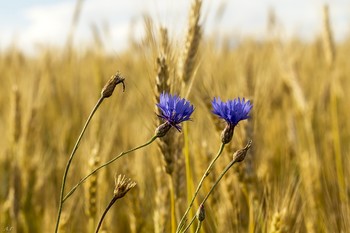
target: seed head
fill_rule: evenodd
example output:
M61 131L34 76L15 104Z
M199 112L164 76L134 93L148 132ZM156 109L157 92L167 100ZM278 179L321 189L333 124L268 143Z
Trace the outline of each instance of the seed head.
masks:
M155 135L158 137L162 137L166 135L166 134L170 129L172 127L170 123L169 125L169 122L166 122L157 127L156 132L155 130Z
M222 131L221 138L222 143L226 144L230 142L232 139L234 131L234 126L231 124L227 124L224 130Z
M236 162L242 162L245 158L247 153L251 146L252 142L252 140L249 140L246 146L244 146L246 147L237 151L233 154L233 160Z
M121 77L119 73L117 73L111 77L105 85L102 90L101 93L102 98L106 98L110 97L113 93L116 86L117 85L120 83L122 83L123 87L123 91L125 91L125 85L124 80L126 80L122 77Z
M205 209L203 204L202 203L197 211L196 215L197 219L201 222L204 221L205 217Z
M130 178L126 178L125 175L119 175L119 176L115 178L115 182L114 197L117 199L121 198L131 189L136 186L136 182L132 181Z

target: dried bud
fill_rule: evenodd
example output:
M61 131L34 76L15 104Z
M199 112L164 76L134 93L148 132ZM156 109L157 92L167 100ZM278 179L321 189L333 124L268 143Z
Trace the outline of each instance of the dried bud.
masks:
M222 143L226 144L230 142L232 139L234 131L234 125L230 124L227 124L221 135L221 139Z
M196 215L197 219L201 222L204 221L205 217L205 209L203 204L202 203L197 211Z
M124 81L125 79L123 77L122 78L118 72L117 74L113 75L105 85L102 90L101 93L102 98L106 98L110 97L113 93L116 86L117 85L120 83L122 83L123 87L123 91L125 91L125 85Z
M251 146L252 142L252 140L249 140L245 148L241 149L237 151L233 154L233 160L236 162L242 162L245 158L247 153Z
M165 136L172 126L171 125L169 122L166 122L164 123L157 127L157 128L155 132L155 133L157 137L161 137Z
M135 187L136 183L129 178L126 178L125 175L119 175L118 178L116 176L115 182L114 197L117 199L122 198L131 188Z

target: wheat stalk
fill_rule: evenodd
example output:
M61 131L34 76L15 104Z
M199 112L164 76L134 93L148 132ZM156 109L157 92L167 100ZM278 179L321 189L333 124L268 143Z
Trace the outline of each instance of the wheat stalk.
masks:
M175 207L175 194L174 179L175 162L176 158L179 153L178 145L178 141L179 137L176 134L175 130L172 129L164 136L158 139L158 147L161 152L163 156L164 165L165 171L169 176L170 203L171 219L171 232L174 232L176 218ZM169 93L171 89L171 86L169 82L169 72L166 60L166 53L169 47L167 33L166 29L161 29L160 33L161 47L161 53L157 59L157 70L155 92L155 96L156 102L159 102L160 94L164 92ZM156 108L157 115L161 115L160 110ZM160 118L157 122L158 125L163 124ZM160 218L163 215L159 215ZM157 193L159 195L163 195L158 193Z

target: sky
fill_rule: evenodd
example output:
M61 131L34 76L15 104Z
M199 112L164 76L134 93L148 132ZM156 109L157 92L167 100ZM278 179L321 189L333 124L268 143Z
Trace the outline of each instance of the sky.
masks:
M284 37L296 36L309 40L321 33L322 25L322 6L327 3L330 8L331 23L336 40L340 41L350 34L350 0L331 0L325 1L315 0L203 0L203 9L201 22L204 26L204 33L219 36L227 35L252 36L260 37L266 33L266 25L268 10L273 9ZM179 37L185 32L189 9L191 4L191 0L84 0L79 21L75 33L74 41L76 46L83 46L91 42L93 37L92 28L97 28L105 45L110 51L117 52L127 47L131 33L135 39L143 37L143 18L144 14L150 15L156 24L167 27L171 36ZM76 1L70 0L0 0L0 51L14 44L25 51L35 52L41 46L62 46L66 42L71 23ZM218 12L222 12L221 17L218 17Z

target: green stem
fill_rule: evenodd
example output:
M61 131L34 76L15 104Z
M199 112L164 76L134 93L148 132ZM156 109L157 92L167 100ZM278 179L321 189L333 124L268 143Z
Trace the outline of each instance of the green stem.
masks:
M196 229L195 233L199 233L200 228L201 230L202 221L199 221L199 222Z
M331 97L331 101L330 105L331 109L331 122L332 126L333 142L335 158L336 171L339 190L340 199L342 202L346 202L347 197L346 192L346 187L345 183L342 159L341 155L342 155L341 149L340 138L340 134L338 120L337 99L336 95L332 89Z
M99 230L106 215L110 208L111 208L118 198L115 195L112 200L110 202L102 215L97 227L95 233L98 233Z
M193 195L193 180L191 166L190 162L189 145L188 130L187 123L185 123L183 128L184 136L184 153L185 159L186 177L186 183L187 189L186 187L187 193L187 204L190 204L192 195ZM191 211L189 212L190 216L192 214Z
M208 176L214 164L217 160L221 154L224 148L225 144L223 143L222 143L218 152L214 159L212 160L207 169L203 175L199 183L188 207L181 219L177 229L176 233L180 232L184 224L184 222L188 213L189 212L200 189L201 188L205 178Z
M103 97L100 97L90 114L79 136L73 149L66 165L63 177L60 195L59 207L58 212L55 230L55 233L59 232L58 231L59 224L63 206L63 200L64 190L68 173L71 163L76 151L77 151L79 144L93 116L97 110L99 106L100 106L104 99Z
M186 233L191 225L192 225L196 217L195 215L194 215L191 220L189 224L182 233Z
M234 164L238 161L235 160L232 160L226 167L215 182L211 189L210 190L201 203L200 206L205 204L204 203L207 201L208 198L216 187L223 177L227 172L233 165ZM191 221L191 223L185 228L187 229L192 225L193 221Z
M248 150L251 146L251 141L249 141L245 148L244 148L241 150L236 152L235 156L232 161L228 164L220 175L217 179L212 187L199 206L204 206L205 203L213 191L219 183L223 177L234 164L238 162L242 162L245 158L246 154ZM195 217L196 216L194 216L190 223L186 228L187 229L191 226ZM185 229L184 233L186 231Z
M204 205L204 204L215 188L218 184L222 178L232 166L235 162L236 164L236 160L232 160L226 167L215 182L214 184L204 199L201 203L200 205ZM195 216L194 216L190 223L185 229L183 232L183 233L187 231L187 230L192 224L194 220Z
M170 182L170 194L171 212L171 233L175 233L176 227L176 221L175 204L175 191L173 178L170 174L169 176Z
M236 160L232 160L225 168L224 170L217 179L212 187L208 193L203 200L201 204L201 205L205 205L204 204L213 191L219 183L223 177L233 165L237 162Z
M79 186L92 175L102 168L112 163L123 156L129 153L144 147L150 144L156 139L157 139L157 136L153 136L149 141L144 144L121 153L119 155L107 162L98 167L86 176L79 181L68 193L63 199L63 202L72 195Z

